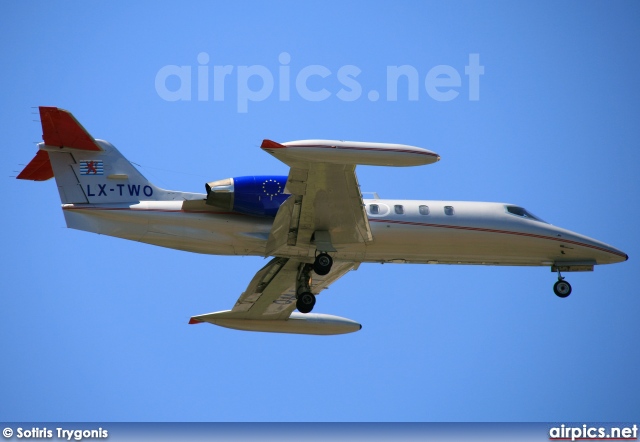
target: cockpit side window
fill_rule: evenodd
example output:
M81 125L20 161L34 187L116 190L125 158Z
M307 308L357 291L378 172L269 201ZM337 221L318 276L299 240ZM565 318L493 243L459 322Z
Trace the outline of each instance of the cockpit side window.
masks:
M529 219L541 222L546 222L532 214L532 213L521 207L507 205L509 206L505 206L507 212L511 214L522 218Z

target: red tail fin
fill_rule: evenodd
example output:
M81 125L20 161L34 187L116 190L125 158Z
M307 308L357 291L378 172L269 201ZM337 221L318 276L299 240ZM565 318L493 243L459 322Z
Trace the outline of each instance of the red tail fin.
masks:
M75 118L71 113L65 110L54 107L39 107L43 133L43 139L46 145L72 148L91 151L102 151L102 148L96 143L94 139L86 130Z

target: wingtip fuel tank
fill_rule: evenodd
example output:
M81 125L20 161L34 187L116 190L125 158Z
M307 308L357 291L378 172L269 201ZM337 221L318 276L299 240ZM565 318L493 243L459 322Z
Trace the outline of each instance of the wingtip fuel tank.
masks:
M309 313L305 314L293 312L289 318L284 320L239 318L233 311L223 311L192 317L189 322L191 324L206 322L227 328L248 331L320 335L335 335L355 332L361 329L362 325L353 320L333 315Z
M287 164L318 162L337 164L372 165L381 166L413 166L431 164L440 160L440 156L435 152L419 147L399 144L330 140L303 140L280 143L264 139L261 148Z

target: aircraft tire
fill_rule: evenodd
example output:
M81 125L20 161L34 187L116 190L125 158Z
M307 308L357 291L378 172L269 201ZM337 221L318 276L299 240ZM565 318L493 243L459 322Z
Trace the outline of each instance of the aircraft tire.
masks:
M296 307L300 313L304 313L305 314L311 312L316 302L316 296L310 292L305 292L299 295L296 303Z
M570 295L572 290L571 286L568 282L563 280L559 280L554 284L553 288L554 292L557 296L561 298L565 298L569 296Z
M325 253L320 253L315 259L313 266L314 272L319 275L325 275L329 273L333 264L333 260L331 256Z

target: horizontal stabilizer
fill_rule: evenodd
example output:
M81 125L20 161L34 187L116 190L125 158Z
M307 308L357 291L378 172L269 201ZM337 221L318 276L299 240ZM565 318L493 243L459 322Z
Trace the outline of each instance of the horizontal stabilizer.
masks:
M45 107L41 106L39 108L43 134L43 139L46 145L71 148L90 151L101 151L103 150L95 140L75 118L70 112L56 107Z
M54 174L50 160L47 151L39 150L36 155L31 161L20 173L16 178L18 179L38 181L44 181L54 177Z
M349 319L337 316L322 314L305 314L293 312L289 318L285 320L259 319L247 319L241 317L236 313L229 310L191 317L189 324L195 324L206 322L223 327L240 330L282 333L319 335L333 335L349 333L357 331L362 328L361 324Z

